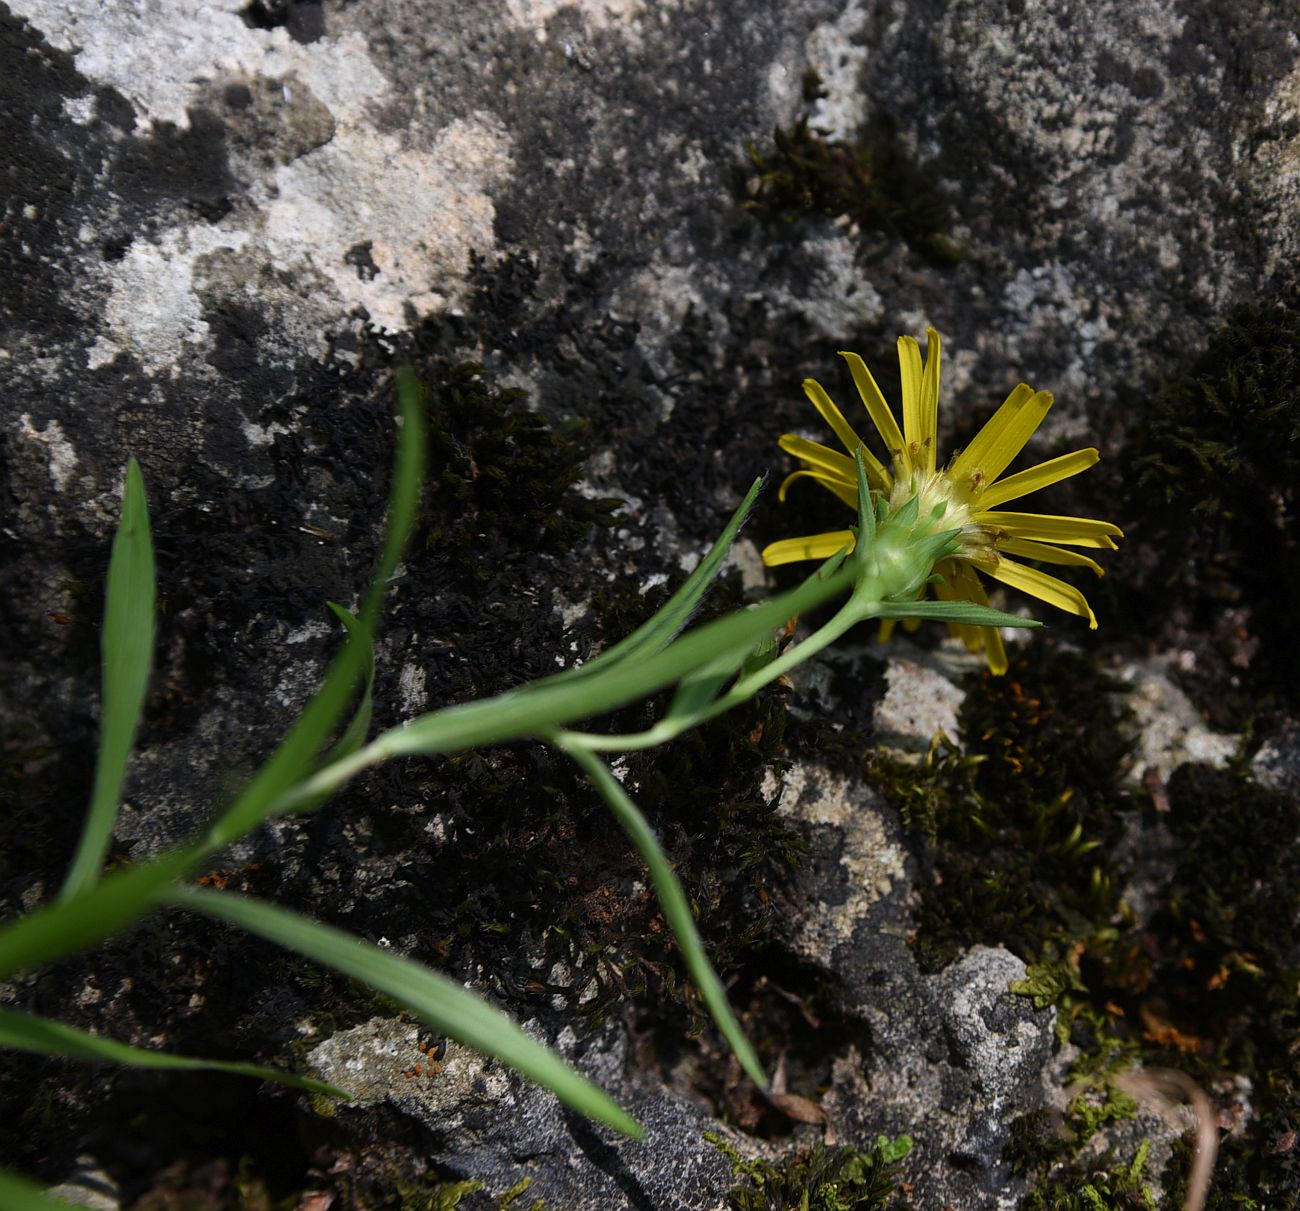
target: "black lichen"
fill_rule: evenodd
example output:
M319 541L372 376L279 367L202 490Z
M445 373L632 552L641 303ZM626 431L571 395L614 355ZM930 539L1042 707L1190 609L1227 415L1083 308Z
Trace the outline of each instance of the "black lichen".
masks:
M1236 727L1259 710L1261 693L1296 702L1295 668L1300 667L1300 633L1293 623L1300 609L1300 309L1279 302L1236 309L1184 372L1165 384L1145 406L1126 446L1124 509L1134 549L1122 557L1125 591L1147 637L1158 618L1203 639L1197 643L1200 698L1222 725Z
M828 141L811 128L806 114L790 130L774 129L772 148L761 153L751 145L749 156L758 177L749 185L743 205L765 216L788 224L809 213L833 219L845 217L862 228L905 241L932 264L951 265L961 259L961 250L946 234L949 223L947 208L928 179L907 155L891 122L876 120L853 142Z

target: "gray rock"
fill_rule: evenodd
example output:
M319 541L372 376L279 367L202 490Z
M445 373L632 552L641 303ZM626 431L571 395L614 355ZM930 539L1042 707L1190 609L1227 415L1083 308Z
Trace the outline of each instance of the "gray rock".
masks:
M46 1191L48 1195L75 1207L86 1208L90 1211L119 1211L121 1200L117 1185L92 1156L78 1157L76 1169L62 1182Z
M965 1137L951 1155L951 1159L976 1165L992 1173L1001 1168L1009 1115L1030 1110L1041 1093L1042 1075L1053 1051L1054 1010L1039 1011L1025 998L1010 993L1011 983L1025 978L1026 964L1005 950L977 946L934 978L934 985L946 1032L962 1070L969 1076L981 1105L965 1121Z
M864 1147L880 1133L912 1136L916 1145L905 1166L922 1207L1011 1208L1023 1190L1025 1181L1014 1179L1002 1158L1011 1118L1046 1105L1045 1075L1052 1059L1055 1010L1036 1010L1028 999L1010 994L1010 982L1025 977L1025 964L1005 950L977 947L943 971L929 977L918 970L908 944L911 861L902 842L897 819L864 784L797 765L788 776L781 807L810 827L811 855L792 898L788 936L798 956L843 984L847 1012L862 1024L859 1038L835 1064L832 1086L822 1101L837 1137Z
M1 730L51 783L87 758L95 728L97 597L128 451L144 464L160 547L165 605L157 706L133 766L115 852L136 861L193 832L267 752L317 684L333 643L321 602L357 597L382 524L384 353L425 339L448 358L481 360L498 383L525 385L543 416L592 422L586 491L628 501L618 527L571 554L502 570L529 623L493 630L519 644L518 676L570 659L568 630L593 592L613 579L648 587L695 558L755 474L782 466L773 439L793 427L824 437L797 390L803 375L820 375L847 402L834 351L886 354L895 336L934 323L945 335L944 425L988 411L1020 378L1057 392L1058 408L1030 448L1046 454L1097 440L1087 418L1102 401L1134 402L1236 303L1293 285L1300 246L1300 92L1293 13L1267 0L1108 0L1089 6L1001 0L793 0L777 5L728 0L462 0L364 0L320 6L320 20L260 27L246 0L11 0L0 12L6 98L0 439L11 506L4 521ZM1016 959L979 949L933 978L917 971L908 948L909 858L896 820L861 783L810 764L790 772L781 807L810 836L812 859L791 900L787 953L840 982L859 1035L836 1060L827 1106L842 1139L908 1132L919 1141L908 1168L922 1208L1007 1206L1015 1191L999 1160L1007 1118L1040 1103L1052 1018L1005 993ZM383 1023L326 1043L318 1061L374 1081L374 1103L422 1124L445 1165L502 1191L515 1171L535 1173L538 1194L570 1206L716 1207L726 1187L725 1165L699 1140L704 1114L664 1089L628 1080L616 1033L572 1046L653 1128L660 1145L622 1145L560 1113L548 1097L462 1052L436 1081L406 1079L407 1028ZM769 226L738 206L747 148L799 117L808 66L826 93L809 104L814 128L843 140L876 121L934 181L965 259L940 268L894 235L816 216ZM421 929L413 852L390 849L345 821L327 835L319 818L280 822L230 857L274 870L274 887L314 895L340 915L383 895L402 940ZM385 697L413 709L444 702L476 655L404 616L384 641ZM893 664L880 726L914 748L955 719L956 692L911 657ZM10 872L0 910L18 912L57 887L84 786L55 803L39 870ZM1230 746L1157 697L1151 711L1182 729L1149 758L1159 765ZM1292 784L1289 740L1260 754L1260 773ZM413 555L402 579L424 601L446 593ZM153 1039L161 1026L131 1018L121 1036ZM446 608L473 617L479 601L463 596ZM348 853L307 854L328 835ZM285 1019L311 1016L287 990ZM794 503L772 527L803 525ZM145 992L122 1015L153 1008ZM749 549L747 584L762 583ZM337 892L339 870L362 872Z
M1237 752L1240 742L1238 737L1215 732L1208 728L1188 697L1171 679L1168 669L1178 657L1133 662L1120 670L1119 676L1132 686L1127 702L1134 713L1139 734L1132 761L1131 776L1138 781L1151 769L1166 780L1179 765L1190 762L1222 767Z
M1293 720L1287 720L1277 733L1266 740L1252 760L1251 769L1257 780L1272 789L1291 794L1300 794L1300 725Z
M336 1109L337 1120L345 1125L374 1107L390 1107L426 1128L431 1158L459 1179L481 1181L487 1194L498 1197L529 1177L528 1196L571 1211L641 1211L713 1211L729 1184L729 1166L722 1154L702 1137L705 1129L730 1134L690 1103L668 1092L639 1085L627 1077L626 1036L610 1028L579 1046L571 1032L552 1042L632 1113L646 1127L645 1141L628 1141L564 1108L553 1095L527 1082L508 1069L452 1042L436 1074L412 1072L426 1061L417 1049L419 1029L408 1021L376 1018L360 1027L335 1035L312 1051L310 1061L324 1077L360 1094L356 1101Z

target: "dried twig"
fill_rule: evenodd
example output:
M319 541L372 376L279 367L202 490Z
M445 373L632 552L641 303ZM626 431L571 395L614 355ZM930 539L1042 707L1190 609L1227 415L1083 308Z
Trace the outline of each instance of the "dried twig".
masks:
M1133 1069L1117 1078L1115 1083L1173 1126L1181 1125L1178 1109L1189 1106L1196 1118L1196 1141L1184 1204L1184 1211L1203 1211L1218 1149L1218 1134L1214 1112L1207 1094L1188 1076L1176 1069Z

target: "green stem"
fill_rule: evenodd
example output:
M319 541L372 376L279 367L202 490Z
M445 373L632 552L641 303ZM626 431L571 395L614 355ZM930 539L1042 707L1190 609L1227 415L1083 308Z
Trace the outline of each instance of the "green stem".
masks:
M789 618L839 595L851 586L854 568L842 567L827 576L815 575L795 589L751 610L721 618L680 637L663 650L627 668L617 665L583 680L559 674L492 698L436 711L384 733L355 753L331 763L288 791L276 802L273 815L334 791L362 771L397 756L444 753L546 735L574 721L599 715L673 684L729 646L750 646Z
M647 749L672 740L684 732L723 713L748 700L761 689L838 639L863 618L872 616L855 607L856 595L834 617L802 641L789 647L780 656L749 675L738 679L728 691L701 710L688 717L662 720L644 732L629 734L610 734L566 732L572 743L591 752L626 752Z

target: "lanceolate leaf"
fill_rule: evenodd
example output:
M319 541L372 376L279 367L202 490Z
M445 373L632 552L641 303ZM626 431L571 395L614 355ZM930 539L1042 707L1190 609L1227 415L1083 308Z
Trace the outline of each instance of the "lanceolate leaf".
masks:
M551 1091L567 1105L630 1136L641 1137L642 1127L597 1087L575 1072L554 1052L525 1034L509 1017L457 983L413 961L374 946L343 932L283 909L247 897L192 888L176 888L169 897L174 903L253 932L384 992L434 1028L483 1053L494 1056Z
M815 575L794 590L754 608L736 612L690 631L661 651L609 671L609 675L582 681L560 675L534 684L526 690L425 715L380 737L387 755L450 751L461 748L483 746L547 731L594 716L672 684L729 648L747 651L783 622L848 590L856 569L841 567L827 576Z
M119 808L123 783L145 699L150 673L154 627L155 587L154 561L144 483L138 463L129 460L119 524L113 544L107 580L102 645L101 732L95 780L90 805L76 853L61 894L65 899L92 886L99 879Z
M762 1088L766 1088L767 1080L757 1056L732 1010L721 982L709 960L684 891L652 828L605 763L592 753L575 745L566 750L583 769L612 810L645 861L660 904L692 977L713 1017L745 1071ZM554 739L564 748L564 739L561 733Z
M350 641L363 644L366 656L362 697L347 728L329 753L329 759L333 760L350 754L363 744L368 733L373 711L373 688L375 676L375 660L373 636L362 621L335 602L328 602L328 607L345 627Z
M1038 620L1024 618L971 602L961 601L931 601L920 600L909 602L882 602L873 611L873 616L883 618L920 618L962 624L984 626L1033 628L1044 625Z
M161 892L201 859L204 851L196 845L168 852L145 864L113 871L88 890L69 900L56 901L42 906L0 928L0 981L18 972L42 966L92 946L122 930L157 904Z
M253 1064L186 1057L135 1047L81 1031L65 1025L0 1007L0 1048L9 1048L81 1060L117 1063L143 1068L175 1070L213 1070L280 1083L305 1090L342 1098L351 1098L348 1092L326 1082Z
M743 652L724 652L721 657L707 663L681 680L666 713L666 719L689 720L711 703L725 684L732 678L747 659L747 654Z

